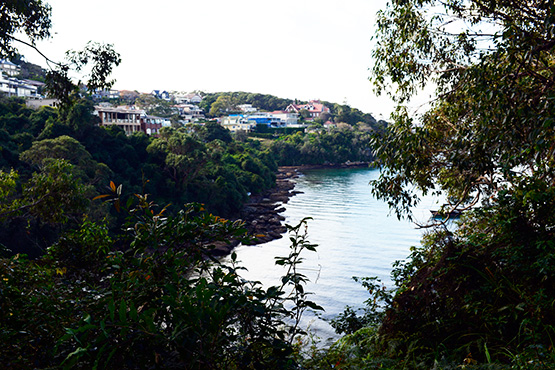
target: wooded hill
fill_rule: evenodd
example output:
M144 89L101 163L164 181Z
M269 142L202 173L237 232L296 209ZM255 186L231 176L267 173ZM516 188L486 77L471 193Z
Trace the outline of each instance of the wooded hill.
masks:
M6 174L13 170L19 173L15 190L4 195L1 215L5 226L0 233L3 244L17 252L24 251L36 256L55 240L63 226L43 221L44 216L37 209L46 199L27 198L28 203L40 202L32 207L21 203L26 191L31 191L29 183L35 176L49 174L44 172L52 160L64 160L72 166L70 173L84 187L81 202L91 206L70 211L74 213L84 212L93 218L101 206L100 202L90 202L93 197L106 192L110 180L121 187L123 194L149 194L150 198L162 205L170 204L168 211L178 210L184 203L197 202L204 204L209 211L220 216L231 217L237 214L250 194L257 194L274 186L277 164L284 165L338 163L349 161L368 161L372 157L368 146L371 127L364 126L364 130L344 124L330 131L277 137L271 140L252 140L245 137L233 139L230 132L216 123L165 129L157 139L140 133L128 137L116 126L98 127L91 100L82 99L63 115L56 109L47 106L36 110L28 108L23 100L15 98L1 98L0 103L0 169ZM35 184L33 190L40 193L48 190Z

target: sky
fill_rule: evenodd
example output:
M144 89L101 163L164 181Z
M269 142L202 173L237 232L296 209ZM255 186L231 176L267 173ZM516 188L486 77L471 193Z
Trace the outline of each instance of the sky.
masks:
M80 50L90 41L109 43L121 54L122 62L114 71L115 89L149 93L153 90L200 91L212 92L237 91L270 94L283 98L304 100L319 99L336 103L346 103L378 118L387 118L393 109L393 103L386 97L375 97L370 80L372 41L376 12L385 5L386 0L283 0L279 1L249 0L161 0L155 1L133 0L103 0L87 1L65 0L46 0L52 6L52 38L38 43L38 48L52 60L62 60L66 50ZM44 60L35 52L19 47L27 61L45 66Z

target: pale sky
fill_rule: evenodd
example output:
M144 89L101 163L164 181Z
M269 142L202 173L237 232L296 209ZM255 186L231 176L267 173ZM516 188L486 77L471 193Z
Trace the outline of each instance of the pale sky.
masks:
M385 5L386 0L287 0L275 1L253 0L157 0L105 0L87 1L65 0L46 0L52 7L52 38L37 45L52 60L61 60L66 50L80 50L89 40L113 44L123 60L112 76L117 80L114 88L150 93L153 89L187 91L200 90L209 92L236 91L271 94L279 97L304 100L319 99L339 103L344 102L378 118L387 118L394 105L386 97L378 98L374 95L369 79L371 64L372 37L376 12ZM28 61L45 65L38 53L20 48Z

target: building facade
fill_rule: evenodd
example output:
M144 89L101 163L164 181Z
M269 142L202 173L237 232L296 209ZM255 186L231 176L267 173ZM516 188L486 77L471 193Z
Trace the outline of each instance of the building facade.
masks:
M144 110L137 109L126 107L95 106L95 113L100 117L100 126L112 125L116 125L122 128L128 136L135 132L143 131L142 126L143 119L146 115Z
M21 71L21 67L5 59L0 59L0 70L4 72L7 76L12 77L16 76L16 75L20 74Z
M308 112L308 116L307 120L313 120L317 118L322 118L323 113L330 113L330 108L329 108L323 104L318 100L313 100L306 104L290 104L286 109L287 112L297 113L298 115L302 111Z
M261 112L257 113L244 115L240 114L226 116L221 118L221 125L233 132L241 130L246 131L254 131L257 125L265 125L269 128L279 128L286 127L287 123L286 119L289 118L293 122L297 122L295 118L297 114L293 114L281 112Z
M164 127L171 127L171 122L169 119L155 116L145 115L141 120L141 130L150 136L156 136L160 133L160 129Z
M32 99L38 99L42 97L38 93L38 88L34 84L26 83L25 81L19 80L13 77L7 77L2 73L0 73L0 92L4 93L5 95L12 96L22 97Z

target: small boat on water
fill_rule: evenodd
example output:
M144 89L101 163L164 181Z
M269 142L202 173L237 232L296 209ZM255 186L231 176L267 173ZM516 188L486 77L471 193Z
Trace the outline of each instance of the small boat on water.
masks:
M432 218L437 219L447 219L445 218L452 219L458 218L461 216L462 212L461 210L454 209L450 211L449 212L440 210L429 210L432 214Z

